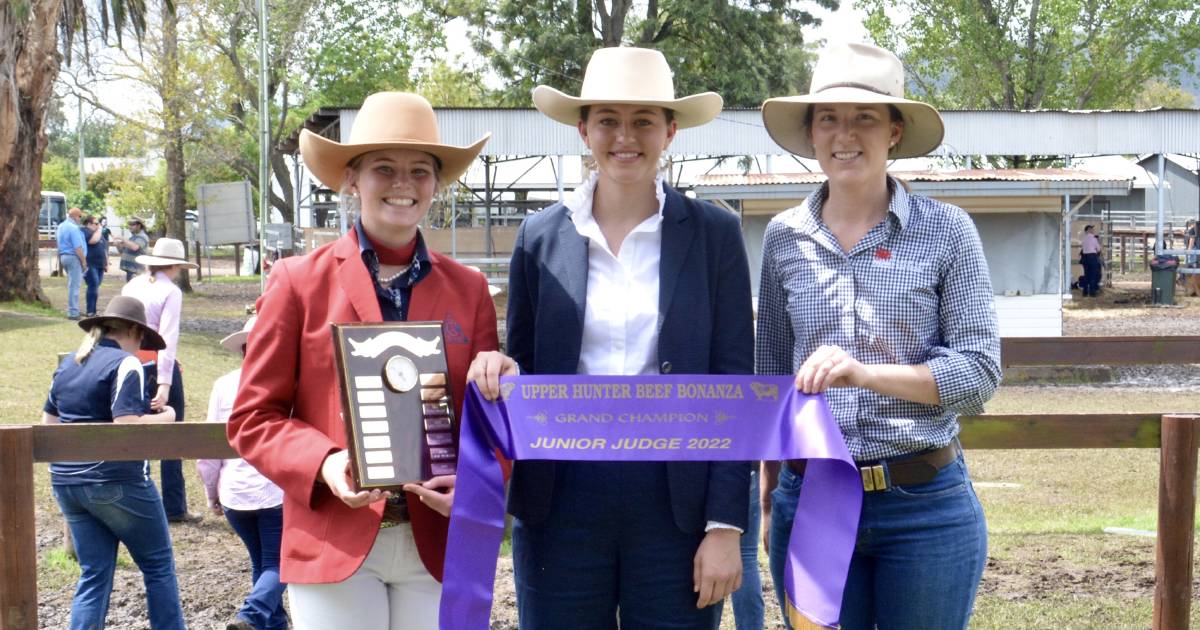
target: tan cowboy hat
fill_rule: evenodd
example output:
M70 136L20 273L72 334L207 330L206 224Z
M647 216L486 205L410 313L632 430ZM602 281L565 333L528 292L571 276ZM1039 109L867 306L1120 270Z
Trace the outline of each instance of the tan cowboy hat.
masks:
M167 346L161 335L147 325L144 305L140 300L129 296L115 296L107 305L103 314L82 319L77 324L85 331L89 331L94 327L103 323L117 320L138 325L143 331L141 349L155 351L163 349Z
M871 45L858 43L836 43L825 48L820 55L813 73L809 94L768 99L762 105L762 116L768 133L776 143L793 154L810 158L815 157L808 130L802 126L808 109L813 103L864 103L894 105L901 113L905 122L901 139L889 154L890 158L905 158L925 155L939 146L944 134L943 122L936 109L929 105L904 98L904 71L901 61L891 52Z
M446 185L456 181L469 167L491 135L487 133L470 146L462 147L441 144L436 115L430 103L420 95L402 92L379 92L368 96L355 117L348 143L342 144L306 130L301 131L299 145L305 165L328 188L340 193L344 180L346 167L354 158L372 151L391 149L411 149L431 154L440 161L439 184Z
M228 350L235 353L239 353L256 321L256 316L251 316L245 323L241 330L227 336L220 341L221 345Z
M676 99L673 84L673 74L663 54L657 50L629 47L610 47L595 50L588 63L579 97L574 97L548 86L540 85L533 90L533 103L539 111L557 122L574 126L580 121L580 107L599 104L628 104L657 106L672 110L678 128L695 127L709 122L720 113L723 102L721 96L711 91Z
M135 262L142 265L163 267L168 266L180 266L197 269L198 265L187 260L183 243L177 239L162 237L155 242L150 254L135 256Z

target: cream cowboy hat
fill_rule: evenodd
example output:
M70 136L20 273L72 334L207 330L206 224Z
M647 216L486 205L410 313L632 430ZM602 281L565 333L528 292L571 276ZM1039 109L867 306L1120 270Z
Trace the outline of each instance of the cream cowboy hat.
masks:
M901 61L891 52L871 45L858 43L836 43L823 50L814 70L808 94L767 99L762 105L762 117L768 133L778 145L796 155L811 158L815 157L808 130L802 125L808 109L814 103L864 103L894 105L901 113L905 122L901 139L889 154L890 158L905 158L925 155L940 146L944 133L944 125L939 113L932 106L904 98L904 71Z
M242 346L246 343L249 333L252 329L256 321L256 316L251 316L245 323L242 330L231 334L227 336L220 341L220 345L232 352L236 353L240 353Z
M163 267L168 266L180 266L197 269L198 265L187 260L183 243L177 239L164 237L157 239L149 255L143 254L134 258L135 262L142 265Z
M431 154L440 161L439 184L445 185L456 181L469 167L492 134L488 133L468 147L459 147L441 143L436 116L432 107L426 99L416 94L401 92L379 92L368 96L355 117L348 142L344 144L325 138L306 129L302 131L299 140L300 151L306 167L327 187L339 193L344 182L346 166L355 158L371 151L391 149L411 149Z
M548 86L540 85L533 90L533 103L539 111L557 122L574 126L580 121L580 109L584 106L599 104L630 104L659 106L673 111L678 128L695 127L709 122L721 112L722 97L712 91L675 99L673 74L664 56L657 50L628 47L611 47L595 50L588 63L579 97L574 97Z
M103 314L86 318L79 321L78 325L85 331L89 331L94 327L110 321L121 321L137 325L142 329L143 333L140 349L156 351L164 349L166 345L160 334L147 325L144 305L140 300L129 296L114 296L108 304Z

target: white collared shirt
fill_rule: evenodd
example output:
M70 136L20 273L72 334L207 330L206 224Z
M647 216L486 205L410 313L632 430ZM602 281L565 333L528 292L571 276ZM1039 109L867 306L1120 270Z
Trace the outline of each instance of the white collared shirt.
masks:
M659 373L657 356L659 303L659 274L661 254L663 209L665 204L664 182L660 175L654 183L659 211L646 219L632 230L620 245L618 254L613 254L592 213L597 174L593 172L589 179L563 199L563 203L570 211L571 219L578 233L588 240L588 271L584 323L577 373L589 375L650 375Z
M627 235L614 256L592 213L594 193L598 175L593 172L587 181L564 198L563 203L570 211L572 221L578 233L588 240L588 271L584 321L577 375L652 375L660 373L658 358L659 289L663 214L666 198L663 177L657 176L654 185L659 211L644 220ZM742 534L741 528L715 521L708 521L705 530L732 529Z

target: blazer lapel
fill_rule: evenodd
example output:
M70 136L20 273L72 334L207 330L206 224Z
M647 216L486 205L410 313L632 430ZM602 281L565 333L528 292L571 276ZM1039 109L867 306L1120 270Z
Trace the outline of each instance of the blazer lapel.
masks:
M661 331L667 313L674 297L682 269L694 237L694 221L690 221L682 196L672 188L666 186L666 199L662 229L660 268L660 282L658 327Z
M575 317L564 323L573 328L553 332L558 343L571 345L564 347L564 367L569 366L571 371L577 368L580 355L587 293L588 257L588 240L579 234L568 212L564 212L555 245L557 252L548 262L548 267L554 271L553 275L560 281L569 300Z
M335 246L335 256L338 260L338 280L359 320L365 322L377 322L382 320L382 315L369 272L362 261L357 240L356 232L352 230L340 239Z

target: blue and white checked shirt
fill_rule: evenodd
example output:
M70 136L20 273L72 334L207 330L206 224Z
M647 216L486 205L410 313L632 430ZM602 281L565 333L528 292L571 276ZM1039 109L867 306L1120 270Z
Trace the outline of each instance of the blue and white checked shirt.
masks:
M800 205L778 215L769 224L764 239L756 341L756 373L776 375L794 374L805 359L821 345L837 345L865 364L926 364L932 372L942 404L936 406L904 401L860 388L832 388L825 393L852 456L861 463L946 446L958 433L957 415L980 413L998 385L1001 376L999 335L988 269L976 228L963 209L928 198L909 194L893 179L888 217L873 228L846 254L819 215L828 191L827 183Z

